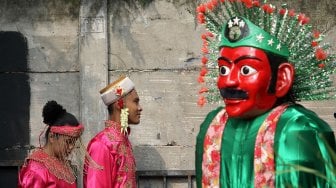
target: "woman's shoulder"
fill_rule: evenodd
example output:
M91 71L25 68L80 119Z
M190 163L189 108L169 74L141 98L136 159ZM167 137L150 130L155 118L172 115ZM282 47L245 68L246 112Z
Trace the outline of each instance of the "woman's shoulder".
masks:
M19 185L21 185L21 187L29 187L33 185L44 185L47 180L48 175L47 177L48 171L47 169L42 163L32 160L27 159L25 163L20 170L19 175Z

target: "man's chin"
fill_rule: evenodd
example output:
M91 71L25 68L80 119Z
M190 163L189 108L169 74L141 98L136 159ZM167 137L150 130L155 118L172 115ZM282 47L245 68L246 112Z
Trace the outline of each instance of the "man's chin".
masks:
M128 122L129 124L136 125L140 123L140 120L136 121Z
M246 101L244 100L235 100L229 99L231 100L225 100L225 109L227 113L230 118L244 118L248 117L247 112L248 111Z
M229 107L227 107L226 110L228 117L233 118L248 119L256 117L265 113L268 110L258 110L254 109L252 110L244 109L240 109L234 108L236 109L232 109Z

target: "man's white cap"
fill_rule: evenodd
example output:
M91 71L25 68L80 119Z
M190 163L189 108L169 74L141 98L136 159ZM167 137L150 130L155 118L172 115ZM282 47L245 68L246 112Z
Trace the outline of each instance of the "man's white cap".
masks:
M135 88L135 86L133 82L127 77L125 76L121 76L120 78L115 81L104 88L100 90L101 97L105 105L107 106L113 103L122 97L126 95Z

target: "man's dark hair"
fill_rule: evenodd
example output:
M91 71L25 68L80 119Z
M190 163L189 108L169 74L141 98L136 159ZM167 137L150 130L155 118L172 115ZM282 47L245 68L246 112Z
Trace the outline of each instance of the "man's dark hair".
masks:
M113 104L115 103L113 103L107 106L108 114L111 115L112 114L114 109Z
M269 61L271 69L271 80L268 92L271 93L275 93L277 79L278 69L281 64L284 63L288 62L289 61L285 58L268 52L266 52L267 57ZM291 87L287 94L283 97L278 99L276 105L278 105L286 102L290 102L294 103L295 101L295 97L292 90L292 87Z

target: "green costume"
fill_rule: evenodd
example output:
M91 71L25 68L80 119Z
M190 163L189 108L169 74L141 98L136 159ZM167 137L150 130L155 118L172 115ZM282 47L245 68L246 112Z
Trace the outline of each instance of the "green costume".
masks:
M335 169L336 161L332 161L331 156L331 150L336 151L335 138L333 132L327 123L322 120L313 112L299 105L292 105L281 115L277 125L274 141L275 165L276 176L275 183L275 187L312 187L313 184L316 187L333 187L324 179L313 174L298 170L298 167L304 167L316 170L329 180L336 181L335 174L331 171ZM220 186L233 188L250 187L254 187L254 176L253 165L254 149L256 138L259 128L269 113L269 112L249 120L228 118L222 137L220 164ZM202 186L202 162L204 138L212 120L223 108L221 107L208 114L205 120L202 124L197 138L196 151L196 176L198 188Z

